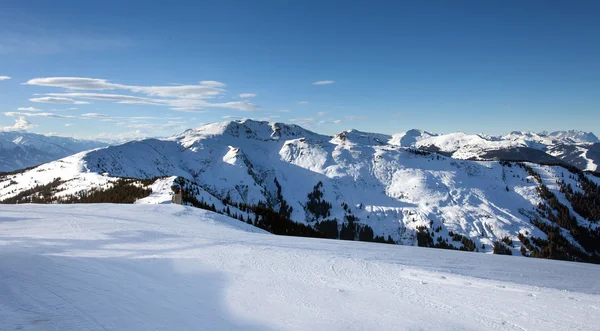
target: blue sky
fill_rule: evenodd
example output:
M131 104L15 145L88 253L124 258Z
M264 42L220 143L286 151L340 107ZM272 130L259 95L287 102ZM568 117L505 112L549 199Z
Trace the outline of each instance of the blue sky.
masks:
M418 128L441 133L456 131L497 134L518 130L543 130L576 129L600 133L600 21L597 17L600 7L598 1L360 1L173 1L166 3L127 1L4 1L0 5L0 86L0 130L23 130L80 137L129 137L169 135L204 123L239 118L250 118L297 123L319 132L332 134L347 129L392 133Z

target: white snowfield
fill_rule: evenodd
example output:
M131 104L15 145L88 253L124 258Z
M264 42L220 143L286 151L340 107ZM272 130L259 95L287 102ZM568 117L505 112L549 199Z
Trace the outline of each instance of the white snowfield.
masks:
M230 218L198 209L174 205L16 205L0 207L0 330L558 330L594 330L600 325L600 267L596 265L359 242L276 236Z

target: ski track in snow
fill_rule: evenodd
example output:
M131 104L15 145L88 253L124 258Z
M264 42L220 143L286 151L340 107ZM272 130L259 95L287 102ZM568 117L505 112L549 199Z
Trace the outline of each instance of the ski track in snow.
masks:
M193 208L174 205L97 205L15 205L0 207L0 330L378 330L591 330L600 324L600 300L599 265L481 254L404 246L277 236L224 216Z

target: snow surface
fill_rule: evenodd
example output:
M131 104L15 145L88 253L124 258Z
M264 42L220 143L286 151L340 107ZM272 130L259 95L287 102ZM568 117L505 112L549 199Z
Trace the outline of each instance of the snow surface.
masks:
M0 207L0 240L2 260L0 267L0 329L6 330L367 330L591 330L600 324L600 283L597 279L600 265L479 254L404 246L276 236L230 218L194 208L174 205L27 205Z

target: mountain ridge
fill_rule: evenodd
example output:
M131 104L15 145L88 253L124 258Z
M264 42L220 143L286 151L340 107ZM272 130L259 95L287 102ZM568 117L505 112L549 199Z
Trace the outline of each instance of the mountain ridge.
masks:
M148 139L81 153L22 172L0 178L0 200L16 199L21 202L46 200L56 202L66 199L73 200L89 191L111 187L120 178L137 178L142 179L167 178L168 182L160 185L162 193L154 192L151 203L171 203L171 185L185 187L188 200L241 219L256 217L256 206L263 206L299 223L323 231L328 223L331 237L359 239L359 233L371 233L368 238L382 237L400 244L434 246L485 252L496 251L495 246L506 238L518 244L504 248L513 255L545 254L549 233L557 233L571 248L565 258L578 260L596 258L596 249L581 244L581 231L587 231L587 236L600 235L596 216L582 216L576 212L583 204L574 204L574 193L585 195L579 199L589 199L584 187L598 185L600 181L591 175L558 165L546 165L488 161L458 160L410 147L405 147L384 143L381 139L388 136L350 130L333 137L321 135L294 125L252 121L213 124L164 139ZM549 206L550 210L565 208L573 220L563 224L558 232L541 224L553 225L560 221L539 206ZM538 244L526 244L519 236L536 238ZM541 189L553 194L541 195Z
M25 168L56 160L82 151L107 146L108 144L91 140L80 140L72 138L11 131L12 132L0 132L0 172L13 171L18 169Z

